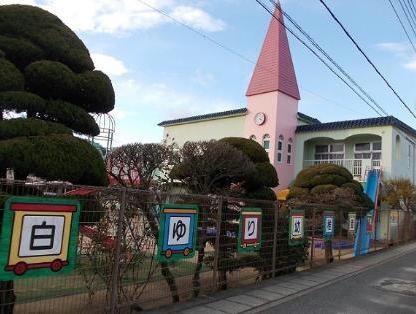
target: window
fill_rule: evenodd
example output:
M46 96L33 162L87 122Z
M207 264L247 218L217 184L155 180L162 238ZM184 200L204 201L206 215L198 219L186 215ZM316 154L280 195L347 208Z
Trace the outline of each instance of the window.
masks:
M400 141L401 143L400 136L398 135L396 135L395 146L396 154L396 158L399 159L401 158L400 149L401 151Z
M270 148L270 136L267 134L266 133L263 137L263 148L268 152Z
M277 147L277 161L278 163L282 163L283 161L283 142L284 138L283 135L280 135L278 140Z
M291 160L292 148L293 142L292 144L292 140L293 139L289 138L287 146L287 164L291 164Z
M255 135L252 135L248 138L251 140L256 141L257 140Z
M316 145L315 148L315 159L318 160L340 159L344 159L344 150L345 148L343 143L334 143L332 144L320 145Z
M381 151L382 147L381 142L368 142L364 143L356 143L354 146L354 153L355 151L354 158L357 159L364 159L381 160Z

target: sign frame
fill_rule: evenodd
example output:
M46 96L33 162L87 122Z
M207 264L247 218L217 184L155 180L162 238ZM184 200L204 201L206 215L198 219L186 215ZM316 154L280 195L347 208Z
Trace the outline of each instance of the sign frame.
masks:
M349 212L348 215L348 232L352 233L356 231L357 219L357 213L355 212ZM355 223L351 224L352 220Z
M239 228L238 239L237 252L245 254L255 252L260 250L262 246L262 226L263 222L262 219L263 217L261 208L253 207L243 207L241 209L239 221ZM245 239L245 224L246 220L251 219L258 219L256 227L257 227L257 237L254 239Z
M335 212L333 211L324 211L323 214L323 222L322 220L323 226L323 237L326 239L330 239L334 236L335 232L335 219L336 221ZM327 220L329 219L332 218L332 229L330 230L327 229Z
M75 267L77 253L79 222L81 207L79 200L62 198L28 197L12 196L5 201L0 242L0 280L13 280L23 278L38 277L65 274L71 272ZM47 221L60 221L58 225L47 225ZM45 219L39 226L35 224L41 216ZM55 241L55 230L58 226L57 234L61 236ZM24 235L26 230L29 234L30 228L30 241Z
M183 259L195 257L197 240L198 220L199 207L195 204L162 204L160 210L159 229L158 248L157 257L160 262L172 262ZM171 218L175 221L174 228L181 226L182 231L184 226L186 233L186 224L190 227L187 236L188 241L185 244L183 240L177 244L169 244L169 241L173 241L175 239L169 238L170 230L170 224ZM175 218L186 218L186 222L185 224L180 220ZM176 238L180 241L181 236ZM172 234L174 236L174 230Z
M304 210L292 209L289 213L289 235L288 233L289 239L289 246L296 246L303 245L305 240L305 234L304 236L305 226L305 212ZM295 237L293 236L295 219L299 218L298 219L300 218L302 222L300 234L299 235Z

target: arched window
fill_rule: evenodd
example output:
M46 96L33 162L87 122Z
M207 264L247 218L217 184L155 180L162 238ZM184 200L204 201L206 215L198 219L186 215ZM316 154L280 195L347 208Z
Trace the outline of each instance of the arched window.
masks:
M257 140L255 135L252 135L248 138L251 140L256 141Z
M292 138L289 138L287 145L287 164L291 164L292 162L292 157L291 159L292 155L293 147L293 142Z
M269 134L265 134L263 137L263 148L268 152L270 149L270 136Z
M277 144L277 161L278 163L282 163L283 159L283 142L284 138L283 135L279 135L278 141Z

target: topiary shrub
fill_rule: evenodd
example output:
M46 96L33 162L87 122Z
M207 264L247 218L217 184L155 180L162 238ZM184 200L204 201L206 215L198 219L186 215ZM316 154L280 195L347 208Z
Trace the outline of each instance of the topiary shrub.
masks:
M3 58L0 58L0 91L14 90L13 91L23 90L24 86L24 78L22 73L18 70L14 64L10 62Z
M73 93L75 89L76 79L75 75L69 67L59 62L43 60L32 63L26 67L25 72L26 87L28 91L39 95L44 98L48 99L50 98L70 101Z
M363 187L360 183L356 181L354 181L346 183L341 186L343 188L350 188L354 190L357 194L359 194L363 193Z
M43 59L44 53L42 49L36 45L29 41L25 40L21 38L14 38L0 35L0 49L4 52L4 56L14 64L18 68L23 71L27 65L35 61Z
M291 198L298 198L303 197L309 194L309 189L305 188L303 188L294 186L290 188L290 192L289 192L288 196L289 200Z
M267 162L262 162L264 163L256 163L256 167L258 178L262 185L269 187L274 187L278 186L279 182L277 173L275 168L271 163Z
M73 131L82 135L95 136L99 134L99 128L89 112L107 113L114 108L115 99L114 92L110 79L102 72L94 71L94 65L87 49L79 38L58 18L52 14L37 7L21 5L2 5L0 11L0 144L5 155L1 156L3 170L6 162L23 180L25 174L36 172L37 176L47 180L59 179L77 184L107 184L103 160L97 158L97 149L77 139L69 140ZM4 110L26 113L31 120L17 119L11 122L3 120ZM48 169L39 157L50 162L55 169ZM65 143L66 147L58 143L58 137L62 137L61 143ZM31 157L24 153L25 149L29 149ZM89 159L86 163L80 156ZM74 169L70 172L66 167ZM48 121L43 123L38 120Z
M44 136L52 134L63 134L72 135L72 131L64 126L60 124L49 122L44 121L36 119L29 119L20 118L16 119L12 119L3 121L0 125L0 140L4 140L13 138L17 137L40 136Z
M88 51L82 41L58 18L52 14L38 7L22 5L4 5L0 7L0 33L4 36L29 42L43 50L43 54L36 57L36 54L28 55L26 60L22 60L22 62L28 64L36 60L46 59L60 62L69 66L75 72L79 73L93 70L94 66Z
M112 88L111 82L107 75L100 71L93 71L91 72L86 72L79 75L77 79L77 93L78 97L73 101L77 104L84 107L84 109L90 112L96 112L98 113L111 111L114 108L115 98L114 92Z
M41 177L45 177L51 180L58 180L76 182L80 184L95 185L107 185L107 179L104 162L98 151L87 141L66 134L54 135L16 138L0 141L0 173L5 173L7 168L11 168L15 169L15 175L16 179L24 179L30 174Z
M329 193L335 190L337 187L336 185L328 184L324 185L318 185L312 188L310 192L311 194L318 195L322 194Z
M220 140L220 141L224 141L236 148L242 151L249 157L252 162L256 163L260 163L269 162L269 158L268 155L262 146L258 143L252 140L244 138L238 137L227 137Z

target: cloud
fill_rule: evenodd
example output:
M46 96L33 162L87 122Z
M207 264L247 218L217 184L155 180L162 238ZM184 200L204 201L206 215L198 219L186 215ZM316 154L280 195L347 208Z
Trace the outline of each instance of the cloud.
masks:
M129 72L127 68L122 61L112 56L100 53L91 53L91 56L94 62L96 69L103 71L105 73L110 76L120 76Z
M388 42L384 43L380 43L376 45L379 49L393 53L397 58L401 59L401 64L404 68L412 71L416 71L416 56L414 51L410 45L404 43L398 42Z
M172 11L171 16L188 25L192 25L197 28L207 31L212 32L222 31L225 27L225 23L219 19L215 19L208 14L204 11L200 9L188 6L179 6Z
M13 3L37 5L55 14L60 18L71 28L75 31L117 34L153 28L168 23L172 23L172 21L158 12L147 6L144 3L164 11L186 24L201 30L209 32L221 31L225 27L225 23L221 20L213 17L210 14L199 8L194 6L183 6L178 4L176 0L70 0L0 0L0 4L9 4Z

